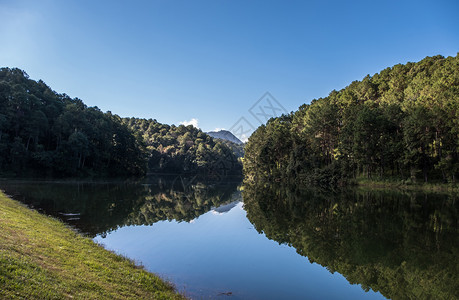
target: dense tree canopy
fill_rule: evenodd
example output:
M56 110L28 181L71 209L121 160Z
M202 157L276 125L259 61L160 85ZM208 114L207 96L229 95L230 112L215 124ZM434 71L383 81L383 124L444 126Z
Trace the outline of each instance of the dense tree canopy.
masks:
M149 153L148 165L150 172L173 173L200 173L216 177L220 177L235 174L240 174L242 166L235 153L229 146L219 139L215 139L191 125L187 126L181 125L178 126L163 124L151 119L125 118L122 121L143 140Z
M31 80L25 72L18 69L0 68L0 173L12 176L112 176L143 175L149 170L153 172L197 173L202 172L216 176L240 173L242 167L231 149L221 142L217 142L212 138L193 126L178 126L162 124L152 120L130 118L124 119L109 112L103 113L96 107L88 107L79 99L56 93L43 82Z
M57 176L102 175L136 175L145 173L145 150L142 144L122 122L118 116L102 112L96 107L87 107L79 98L72 99L64 94L59 94L50 89L44 82L31 80L25 72L18 69L0 68L0 170L5 173L22 176L40 175Z
M269 120L267 124L259 127L251 136L245 149L244 170L247 177L253 179L274 180L288 179L324 185L345 183L348 179L363 175L369 177L396 177L405 179L428 181L432 179L447 182L455 181L459 171L459 54L455 57L428 57L417 63L400 64L372 76L366 76L362 81L355 81L341 91L333 91L326 97L301 106L296 112Z

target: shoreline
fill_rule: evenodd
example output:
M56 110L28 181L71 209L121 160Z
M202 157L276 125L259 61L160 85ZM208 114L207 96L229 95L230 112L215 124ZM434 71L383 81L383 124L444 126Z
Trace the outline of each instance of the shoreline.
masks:
M381 180L363 179L361 178L356 180L356 187L361 188L370 188L373 190L381 190L390 189L406 191L416 191L444 193L459 193L459 184L432 183L405 183L401 181Z
M165 281L156 275L145 270L129 259L105 249L90 239L81 235L59 220L42 214L9 197L0 191L0 263L0 298L15 299L63 299L74 298L97 299L185 299L185 297L177 292L171 283Z

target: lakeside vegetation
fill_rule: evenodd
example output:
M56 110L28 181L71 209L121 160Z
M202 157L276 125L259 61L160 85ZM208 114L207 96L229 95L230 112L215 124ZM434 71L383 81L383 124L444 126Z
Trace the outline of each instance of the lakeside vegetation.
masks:
M302 105L296 112L269 120L267 124L259 127L251 136L245 148L244 165L244 173L248 180L279 181L286 181L324 186L337 186L346 184L361 176L378 180L393 176L406 183L430 182L455 183L459 173L459 55L455 57L428 57L416 63L399 64L371 76L367 75L363 80L354 82L340 91L333 90L327 97L314 100L309 104Z
M164 124L160 123L153 119L123 118L122 122L143 141L146 147L148 155L148 168L149 172L160 173L172 173L205 174L211 176L221 176L241 174L242 166L235 153L229 146L222 141L214 138L191 125L186 126L182 125L177 126Z
M119 117L110 113L103 113L96 107L88 107L78 98L72 99L65 94L59 94L53 91L41 80L37 82L30 79L24 71L18 69L0 68L0 170L3 174L22 177L31 176L81 176L96 175L106 176L139 175L144 173L144 156L141 143L126 127L122 125Z
M96 107L88 107L79 99L56 93L42 81L33 81L24 71L14 68L0 68L0 173L7 176L28 177L40 176L55 177L86 177L91 176L104 177L145 175L148 171L199 173L240 173L242 167L232 151L225 145L192 126L179 126L162 124L150 119L124 119L110 112L103 113Z
M457 191L456 179L459 174L459 54L455 57L428 57L420 62L394 66L355 82L341 90L302 106L296 112L272 119L257 129L248 142L243 160L229 142L220 141L192 126L162 124L153 119L123 118L86 105L79 99L56 93L43 83L30 80L23 70L4 68L0 69L0 173L16 176L45 176L56 177L144 175L148 172L202 174L217 179L240 172L243 161L246 180L245 196L247 215L258 231L279 242L291 245L310 260L342 274L352 283L359 283L394 298L450 298L456 289L453 262L458 248L453 235L458 225L456 198L438 204L433 195L410 194L403 201L393 197L388 206L376 195L360 190L338 196L331 194L300 193L291 195L276 185L275 192L269 185L280 181L328 187L354 183L374 189L395 188L414 190ZM0 245L1 285L0 298L63 298L76 295L81 298L152 298L181 298L170 285L140 269L127 259L114 255L68 229L61 223L30 211L0 194L0 239L6 243ZM99 202L96 189L82 194L88 199L77 204L101 217L87 232L94 235L126 225L150 225L161 220L189 221L228 199L228 194L186 183L186 191L147 187L130 198L131 190L116 189L105 191L111 196ZM51 201L54 206L61 200L68 201L64 191ZM47 197L48 191L32 191L32 197ZM417 230L426 234L420 241ZM429 256L436 249L436 257Z
M88 238L82 237L59 221L40 214L7 197L0 191L0 298L9 299L114 299L185 299L182 295L178 294L170 284L137 266L132 261L104 249Z
M459 193L459 185L454 183L428 182L412 182L408 180L403 181L398 178L384 178L380 179L372 178L360 177L356 178L353 184L358 189L363 189L370 188L373 190L380 190L421 191L429 192L450 193Z

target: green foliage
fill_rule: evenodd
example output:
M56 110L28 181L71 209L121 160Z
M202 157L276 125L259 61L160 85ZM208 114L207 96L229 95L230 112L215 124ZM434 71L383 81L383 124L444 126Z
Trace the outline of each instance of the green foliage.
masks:
M177 126L173 125L162 124L152 119L125 118L121 121L134 132L141 137L149 153L148 166L149 172L160 173L186 173L195 174L197 173L215 176L220 176L240 174L242 167L236 156L234 151L227 146L222 140L215 139L191 125L187 126L181 125Z
M70 298L81 299L184 299L184 297L176 292L172 286L153 274L149 273L129 260L104 249L89 239L77 234L62 223L56 220L33 211L0 193L0 268L0 299L66 299Z
M244 150L245 144L238 144L234 142L228 140L216 138L213 139L217 139L216 140L221 142L224 144L230 149L231 149L234 154L237 157L235 158L240 158L244 157Z
M31 80L25 72L18 69L0 68L0 173L16 176L48 176L61 177L84 176L115 176L142 175L147 172L200 173L216 174L220 176L240 173L242 168L241 164L231 149L223 143L219 142L192 126L171 126L159 123L155 120L129 118L123 119L109 112L103 113L96 107L88 107L78 98L72 99L64 94L58 94L50 89L44 82Z
M404 193L391 191L345 190L338 193L317 189L309 190L300 190L284 184L255 184L246 182L243 187L244 208L247 212L247 217L259 233L265 234L267 238L296 248L297 253L303 256L312 263L317 263L325 267L331 272L339 272L352 284L360 284L362 289L378 291L388 299L455 299L459 288L458 267L459 242L457 233L459 213L459 206L456 194L430 194L411 192Z
M21 176L79 176L98 175L111 176L144 174L146 169L144 148L141 143L126 126L122 125L119 117L110 113L103 113L96 107L87 107L79 98L72 99L64 94L58 94L53 91L42 81L31 80L26 73L18 69L0 68L0 169L2 173Z
M245 149L244 172L247 177L252 180L290 181L334 185L343 185L360 176L385 178L397 176L403 179L429 181L455 182L459 171L459 55L446 58L440 56L428 57L417 63L409 63L388 68L372 76L367 75L362 81L355 81L341 91L332 91L328 97L312 101L310 105L303 104L295 113L270 120L266 125L260 126L251 136Z

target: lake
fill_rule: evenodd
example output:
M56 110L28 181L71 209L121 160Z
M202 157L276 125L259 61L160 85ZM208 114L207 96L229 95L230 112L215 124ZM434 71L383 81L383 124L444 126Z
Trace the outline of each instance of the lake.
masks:
M85 182L0 180L0 188L13 197L46 214L57 217L111 250L134 260L149 270L174 283L177 289L193 299L410 299L455 299L459 288L459 234L458 226L459 204L455 195L392 191L375 191L351 189L337 192L281 186L242 184L237 178L211 182L194 177L170 176L166 177L151 177L142 180Z

